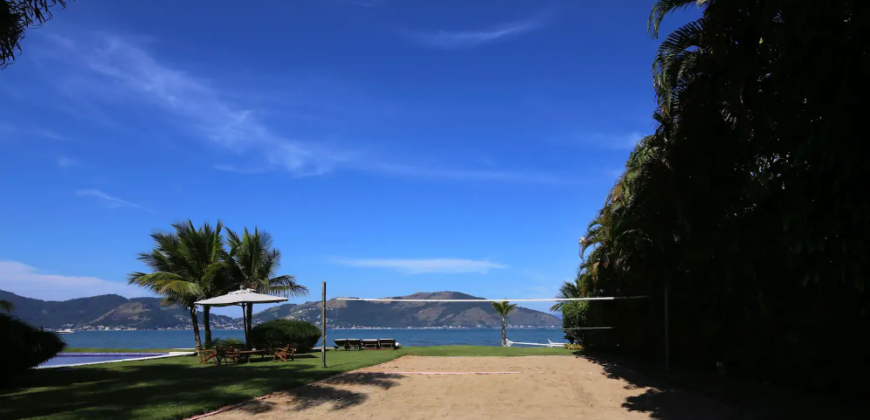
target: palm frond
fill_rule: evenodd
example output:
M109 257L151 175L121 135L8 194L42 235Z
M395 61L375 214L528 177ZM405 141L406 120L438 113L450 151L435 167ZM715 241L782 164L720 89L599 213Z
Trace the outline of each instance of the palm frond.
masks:
M11 313L14 308L14 304L12 302L4 300L0 300L0 309L1 309L8 313Z

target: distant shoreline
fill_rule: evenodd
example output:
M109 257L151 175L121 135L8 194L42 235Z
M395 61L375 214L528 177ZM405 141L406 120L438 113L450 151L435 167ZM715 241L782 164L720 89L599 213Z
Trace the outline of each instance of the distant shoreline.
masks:
M331 327L327 326L327 330L499 330L501 327L351 327ZM148 328L142 329L127 328L117 329L81 329L74 327L68 327L77 332L108 332L131 331L192 331L192 328L168 328L152 329ZM507 330L530 329L548 329L559 330L562 328L558 326L545 327L547 326L508 326ZM212 331L242 331L242 328L212 328Z

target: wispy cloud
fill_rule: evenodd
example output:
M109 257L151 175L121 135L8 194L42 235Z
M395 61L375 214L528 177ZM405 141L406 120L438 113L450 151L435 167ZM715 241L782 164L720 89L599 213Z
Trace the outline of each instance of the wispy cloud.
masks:
M257 118L257 113L220 95L218 90L205 81L182 70L164 65L143 49L120 37L106 36L93 43L61 39L56 40L56 45L63 51L81 58L87 76L98 77L95 83L104 85L116 94L126 96L159 107L185 128L199 137L222 149L253 158L262 166L284 170L295 175L315 175L327 172L340 162L348 159L342 151L330 149L322 145L289 138L277 133Z
M0 261L0 289L27 297L48 300L62 300L108 294L116 294L127 297L151 296L149 292L143 289L125 284L88 276L69 276L53 274L45 274L33 267L23 263L14 261Z
M103 35L98 37L54 38L54 51L45 59L60 60L77 73L62 88L67 95L88 105L121 103L152 107L162 111L186 133L230 156L212 164L215 169L245 174L255 174L279 171L299 177L321 175L338 170L408 177L509 182L551 183L558 177L545 173L480 170L393 163L376 153L367 153L344 146L298 138L285 134L285 130L258 117L267 112L260 112L245 105L244 96L227 94L231 89L214 85L202 77L160 61L130 38ZM414 161L413 157L401 157L402 162Z
M549 20L547 14L540 14L532 18L524 20L497 25L489 28L474 30L448 31L444 30L433 32L411 31L404 31L405 36L412 41L431 48L442 49L464 49L478 47L534 31L543 27Z
M366 166L367 170L388 174L410 177L441 179L464 181L492 181L547 184L557 184L565 182L564 178L548 173L529 171L466 170L460 169L434 168L422 166L414 166L399 164L377 163L369 162Z
M107 207L112 209L125 207L141 209L146 209L138 204L134 203L115 197L109 195L95 189L84 189L82 190L77 190L73 193L80 197L95 197Z
M441 273L445 274L478 273L484 274L488 272L492 269L503 269L507 267L506 265L480 260L441 258L434 259L353 259L337 260L336 263L354 267L381 268L392 269L407 274Z
M77 166L81 163L77 160L72 158L66 157L60 157L57 162L57 165L62 168L68 168L70 167Z
M637 144L637 142L647 135L638 131L631 131L633 132L616 134L610 133L590 133L576 135L568 138L560 139L562 143L571 143L603 149L628 150L632 150Z

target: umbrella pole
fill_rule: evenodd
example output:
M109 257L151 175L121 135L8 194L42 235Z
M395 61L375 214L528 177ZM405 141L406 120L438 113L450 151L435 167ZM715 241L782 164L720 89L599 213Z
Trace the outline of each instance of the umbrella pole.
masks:
M246 309L245 303L241 303L241 306L243 314L243 326L246 349L249 345L247 324Z

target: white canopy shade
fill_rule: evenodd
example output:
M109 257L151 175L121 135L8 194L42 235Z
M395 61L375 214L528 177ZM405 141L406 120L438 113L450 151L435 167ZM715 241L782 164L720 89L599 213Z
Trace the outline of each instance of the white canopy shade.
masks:
M242 289L242 290L231 292L225 295L195 302L197 305L212 306L229 306L250 303L250 304L263 303L275 303L287 301L289 299L282 297L274 296L258 293L251 289Z

